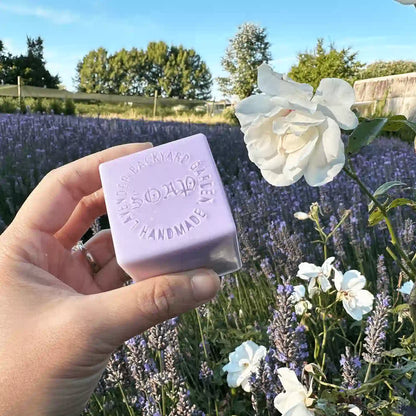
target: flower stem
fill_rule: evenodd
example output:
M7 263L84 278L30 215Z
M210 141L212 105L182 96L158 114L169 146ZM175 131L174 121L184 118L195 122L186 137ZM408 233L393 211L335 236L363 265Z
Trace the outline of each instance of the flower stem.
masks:
M165 390L163 385L163 383L161 387L162 399L162 415L165 416L166 414L166 407ZM159 349L158 354L159 361L160 367L160 372L163 372L164 370L163 360L162 353Z
M366 373L364 380L364 384L365 383L368 381L369 377L370 377L372 364L370 363L369 362Z
M120 391L122 395L123 401L128 410L130 416L134 416L134 414L132 409L129 405L123 389L121 383L118 383L118 386Z
M203 346L204 354L206 360L208 361L208 355L205 343L205 340L202 328L202 326L198 310L196 309L195 311L199 328L201 338L201 342Z
M322 353L321 370L323 374L324 372L325 363L326 357L325 347L326 345L327 335L326 318L326 314L327 313L323 312L322 321L323 319L323 332L322 345Z

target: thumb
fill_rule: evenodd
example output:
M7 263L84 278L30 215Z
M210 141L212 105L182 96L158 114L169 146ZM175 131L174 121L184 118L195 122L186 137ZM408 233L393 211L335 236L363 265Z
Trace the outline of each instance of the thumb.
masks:
M206 269L198 269L196 270L155 277L127 286L114 290L84 297L86 303L82 308L90 324L93 337L108 346L112 350L128 339L159 323L192 309L212 299L220 288L220 279L214 271Z

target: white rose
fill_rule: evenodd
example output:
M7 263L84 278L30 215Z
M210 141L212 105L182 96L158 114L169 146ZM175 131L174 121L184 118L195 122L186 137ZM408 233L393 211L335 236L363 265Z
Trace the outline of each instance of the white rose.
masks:
M287 77L275 72L265 63L258 68L258 85L263 94L251 96L238 103L236 107L236 115L239 119L250 159L259 167L264 178L271 184L277 186L286 186L294 183L303 176L310 186L319 186L331 181L342 169L345 162L344 145L341 139L340 127L347 130L355 128L359 121L350 109L355 100L354 91L348 83L339 79L323 79L314 96L312 87L306 84L297 83Z
M311 298L321 290L325 293L331 289L331 284L329 280L332 270L336 270L335 269L332 264L336 258L330 256L321 266L317 266L311 263L303 262L298 267L297 277L309 281L308 290L309 295ZM319 283L319 286L316 284Z
M345 311L353 318L358 321L362 320L363 315L371 311L373 307L374 296L368 291L363 289L366 283L366 278L358 270L352 270L348 271L344 274L336 270L335 271L334 284L338 292L338 298L342 301Z
M250 376L253 372L257 372L261 359L265 358L267 351L265 347L258 345L252 341L246 341L236 348L235 351L229 354L229 363L223 367L223 371L228 372L227 378L227 382L230 387L237 387L241 385L244 391L249 392L251 391L251 387L249 381Z

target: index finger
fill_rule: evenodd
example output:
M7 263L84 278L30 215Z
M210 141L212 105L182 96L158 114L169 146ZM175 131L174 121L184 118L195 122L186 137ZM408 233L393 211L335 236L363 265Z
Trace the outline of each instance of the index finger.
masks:
M17 214L15 220L32 229L54 234L66 223L77 205L83 197L91 194L101 188L101 182L99 174L99 165L104 162L152 147L152 143L136 143L116 146L87 156L58 168L48 173L31 193Z

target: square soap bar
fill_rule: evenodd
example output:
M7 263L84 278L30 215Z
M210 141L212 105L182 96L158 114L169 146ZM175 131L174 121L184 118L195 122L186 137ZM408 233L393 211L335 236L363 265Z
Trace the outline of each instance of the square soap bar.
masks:
M103 163L99 167L110 226L117 260L120 266L136 281L163 274L183 271L198 268L210 268L222 275L238 270L241 266L241 262L235 224L219 174L205 136L201 134L192 136Z

